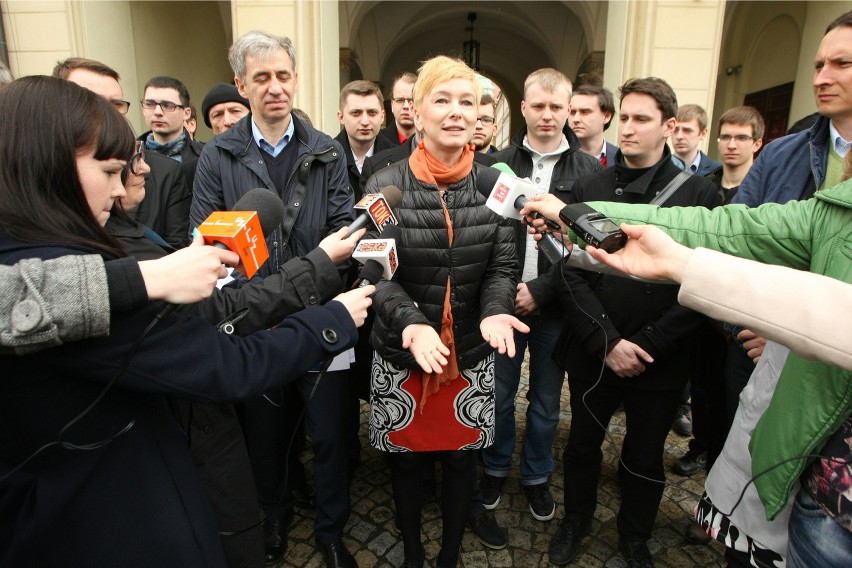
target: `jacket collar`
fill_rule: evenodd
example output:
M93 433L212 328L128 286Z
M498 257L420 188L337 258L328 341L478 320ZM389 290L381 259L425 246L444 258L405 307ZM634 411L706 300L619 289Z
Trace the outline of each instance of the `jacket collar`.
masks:
M249 114L228 130L214 137L209 143L221 148L237 156L248 154L252 145L255 146L251 129L251 114ZM325 151L331 146L323 140L318 131L306 125L291 113L291 118L294 122L296 140L299 144L299 156L308 153L320 153Z
M625 192L641 195L645 195L648 191L651 183L662 173L664 173L670 168L676 172L682 171L672 161L672 155L667 143L665 144L662 158L656 163L645 171L642 175L628 184L624 189ZM624 162L624 159L620 148L616 154L615 176L618 180L619 172L628 169Z

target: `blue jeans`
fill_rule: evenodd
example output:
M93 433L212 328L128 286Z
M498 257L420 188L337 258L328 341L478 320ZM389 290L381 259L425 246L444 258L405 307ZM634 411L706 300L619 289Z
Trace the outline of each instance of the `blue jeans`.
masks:
M553 360L552 356L563 325L561 314L557 317L536 315L519 318L531 328L530 334L515 333L516 357L497 354L495 364L496 402L495 437L494 444L482 450L482 458L486 474L498 477L507 477L511 468L516 435L515 420L515 400L520 380L521 369L526 349L530 350L529 388L527 396L529 404L526 416L526 426L520 463L521 485L532 485L546 482L553 470L553 446L556 436L560 410L560 399L565 373Z
M788 527L787 568L807 568L811 567L828 568L847 568L852 565L852 532L848 531L823 511L803 487L796 496Z

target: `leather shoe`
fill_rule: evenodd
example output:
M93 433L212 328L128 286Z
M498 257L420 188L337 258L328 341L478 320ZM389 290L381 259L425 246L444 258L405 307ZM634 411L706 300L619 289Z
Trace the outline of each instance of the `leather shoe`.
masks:
M712 539L712 538L699 523L693 520L689 522L685 531L685 537L690 543L704 545L709 543Z
M507 535L505 530L498 523L492 511L484 510L472 519L468 519L467 524L475 536L484 545L494 550L504 549L507 545Z
M627 564L628 568L653 568L653 561L645 539L637 537L621 537L619 540L619 549Z
M315 510L315 501L313 493L308 485L304 486L293 490L294 505L299 508L306 510Z
M268 519L263 523L265 558L266 564L274 564L280 561L283 557L287 550L288 544L288 526L289 524L287 520L272 520Z
M562 566L570 563L579 550L580 543L583 537L590 532L591 525L590 521L581 519L576 517L566 517L560 521L557 531L552 538L548 551L550 563Z
M326 565L330 568L357 568L357 564L352 556L340 539L339 539L334 542L329 544L324 543L318 540L316 545L322 550Z
M687 477L706 469L707 465L707 452L697 452L689 449L686 454L675 462L672 469L676 474Z

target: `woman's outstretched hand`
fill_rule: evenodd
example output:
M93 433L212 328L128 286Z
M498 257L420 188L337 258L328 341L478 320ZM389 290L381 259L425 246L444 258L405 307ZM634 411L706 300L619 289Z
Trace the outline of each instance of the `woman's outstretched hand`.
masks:
M438 334L429 324L411 324L404 329L402 335L403 342L402 347L410 351L424 372L437 374L442 372L443 366L449 363L447 358L450 354L450 349L442 343Z
M498 314L484 318L480 323L480 328L483 338L488 341L492 348L497 349L500 354L507 354L510 358L515 356L514 331L516 330L522 333L529 333L530 328L514 316L507 314Z

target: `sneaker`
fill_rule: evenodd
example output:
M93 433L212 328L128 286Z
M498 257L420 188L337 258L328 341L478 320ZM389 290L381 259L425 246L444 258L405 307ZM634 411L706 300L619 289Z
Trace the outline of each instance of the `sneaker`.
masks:
M675 473L682 476L688 477L707 468L707 452L697 452L690 449L685 455L676 461L672 468Z
M507 547L507 535L506 530L500 527L494 515L491 511L486 510L481 513L472 519L468 520L467 524L473 533L482 544L492 549L498 550Z
M628 568L653 568L653 561L645 539L636 537L621 537L619 540L619 550L624 558Z
M548 551L549 559L550 563L562 566L569 564L579 551L579 546L583 537L590 532L591 524L589 521L583 521L575 517L566 517L560 521L557 531L552 538L550 544Z
M494 476L487 474L483 474L480 483L480 488L482 492L483 500L483 506L490 511L496 508L500 501L502 487L506 478Z
M678 434L682 436L691 436L693 431L692 428L692 423L690 417L690 405L686 404L683 404L679 406L675 419L674 418L672 429Z
M528 499L530 511L535 519L541 521L546 521L550 520L554 517L556 505L548 489L547 483L541 483L539 484L522 486Z

